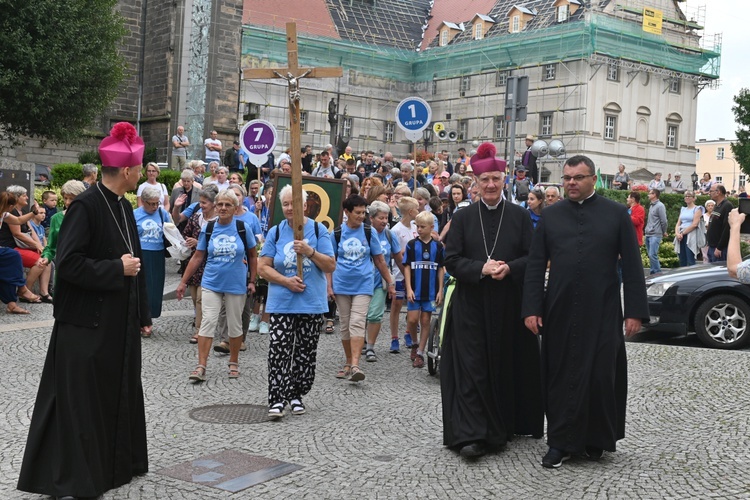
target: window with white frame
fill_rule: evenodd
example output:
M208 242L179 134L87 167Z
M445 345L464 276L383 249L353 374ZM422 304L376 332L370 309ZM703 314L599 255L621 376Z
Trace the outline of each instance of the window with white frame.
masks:
M384 141L387 142L393 142L395 129L395 122L393 122L387 121L386 123L385 121L384 132Z
M557 21L558 23L566 21L569 17L569 5L561 5L557 7Z
M463 97L468 90L470 90L471 84L471 77L469 76L463 76L462 78L461 76L460 89L460 95Z
M474 26L474 36L475 40L479 40L483 38L483 23L479 22L477 22Z
M543 80L547 81L552 80L554 80L556 76L556 65L557 64L553 63L552 64L548 64L544 65L543 70Z
M445 29L441 31L440 38L440 46L445 46L448 44L449 30Z
M301 111L300 114L300 132L306 132L307 130L308 116L308 112L306 111Z
M740 187L745 186L746 182L746 175L744 174L740 174L739 177L738 184Z
M343 119L342 132L342 136L345 137L351 137L352 135L352 118L350 117L346 117Z
M540 136L552 136L552 114L541 114L540 117Z
M678 126L673 124L668 124L667 129L667 137L666 144L667 148L677 149Z
M725 156L725 148L723 147L719 147L717 148L716 159L719 160L723 160Z
M457 140L460 141L466 141L468 137L468 120L460 120L458 123L458 136Z
M700 159L700 149L698 148L696 148L696 161L699 161Z
M719 176L717 175L715 179L717 184L722 184L723 182L723 176Z
M612 81L619 81L619 67L616 61L611 61L608 63L607 76L607 80Z
M609 140L616 140L616 131L617 117L612 115L605 115L604 139Z
M495 131L494 137L498 140L505 136L505 123L504 116L500 115L495 117L494 125Z
M520 31L520 15L516 15L512 17L511 22L511 30L510 28L511 33L516 33Z
M506 86L507 83L508 73L507 71L497 71L496 76L496 86L499 87Z
M674 78L670 80L669 90L671 92L669 93L680 94L681 84L680 79L676 78Z

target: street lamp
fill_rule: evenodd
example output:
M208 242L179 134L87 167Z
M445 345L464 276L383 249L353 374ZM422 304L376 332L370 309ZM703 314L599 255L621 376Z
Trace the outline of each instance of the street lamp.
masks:
M725 157L722 159L728 159L732 161L734 165L733 168L733 179L732 190L736 189L735 188L736 178L736 170L737 164L735 159L730 157Z
M698 176L697 172L694 171L691 175L690 177L693 184L693 190L696 191L697 191L698 187L698 180L699 176Z

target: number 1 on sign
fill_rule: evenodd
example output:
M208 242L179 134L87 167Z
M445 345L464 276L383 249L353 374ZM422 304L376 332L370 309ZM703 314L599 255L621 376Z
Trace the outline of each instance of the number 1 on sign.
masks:
M411 116L412 118L416 118L416 113L415 106L416 105L412 104L408 106L408 108L411 112Z
M259 142L264 129L261 127L255 128L255 126L252 130L257 133L256 137L255 138L255 142Z

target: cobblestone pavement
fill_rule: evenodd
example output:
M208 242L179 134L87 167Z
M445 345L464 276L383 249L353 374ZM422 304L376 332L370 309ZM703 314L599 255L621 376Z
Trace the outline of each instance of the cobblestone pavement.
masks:
M342 351L336 335L321 335L316 383L306 400L307 414L254 425L221 425L196 422L187 415L193 408L222 403L266 404L266 337L252 333L248 338L248 350L240 355L242 374L238 380L227 379L226 358L210 357L207 382L195 387L186 378L196 362L195 346L188 344L191 318L190 301L167 300L163 317L156 320L154 337L143 342L143 370L151 472L103 496L107 499L135 498L186 499L225 498L469 498L750 498L750 444L747 409L750 405L750 353L645 344L628 343L630 380L627 436L614 454L606 453L599 463L577 460L566 462L560 470L545 470L538 464L546 448L543 440L518 437L504 451L470 464L442 446L439 382L426 371L411 368L408 353L388 354L388 334L378 339L379 362L362 364L368 378L357 386L333 377L342 360ZM0 417L0 494L5 498L44 498L19 492L15 488L32 409L51 328L51 305L33 304L31 316L11 316L0 312L0 399L3 407ZM301 465L302 469L234 494L161 475L156 471L228 449ZM174 286L174 275L167 279Z

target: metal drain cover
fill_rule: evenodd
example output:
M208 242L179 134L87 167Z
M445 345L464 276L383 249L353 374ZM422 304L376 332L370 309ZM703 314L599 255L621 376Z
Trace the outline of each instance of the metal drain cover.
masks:
M263 405L239 404L228 404L226 405L214 405L197 408L190 411L189 416L190 418L200 422L220 424L252 424L268 422L268 408Z

